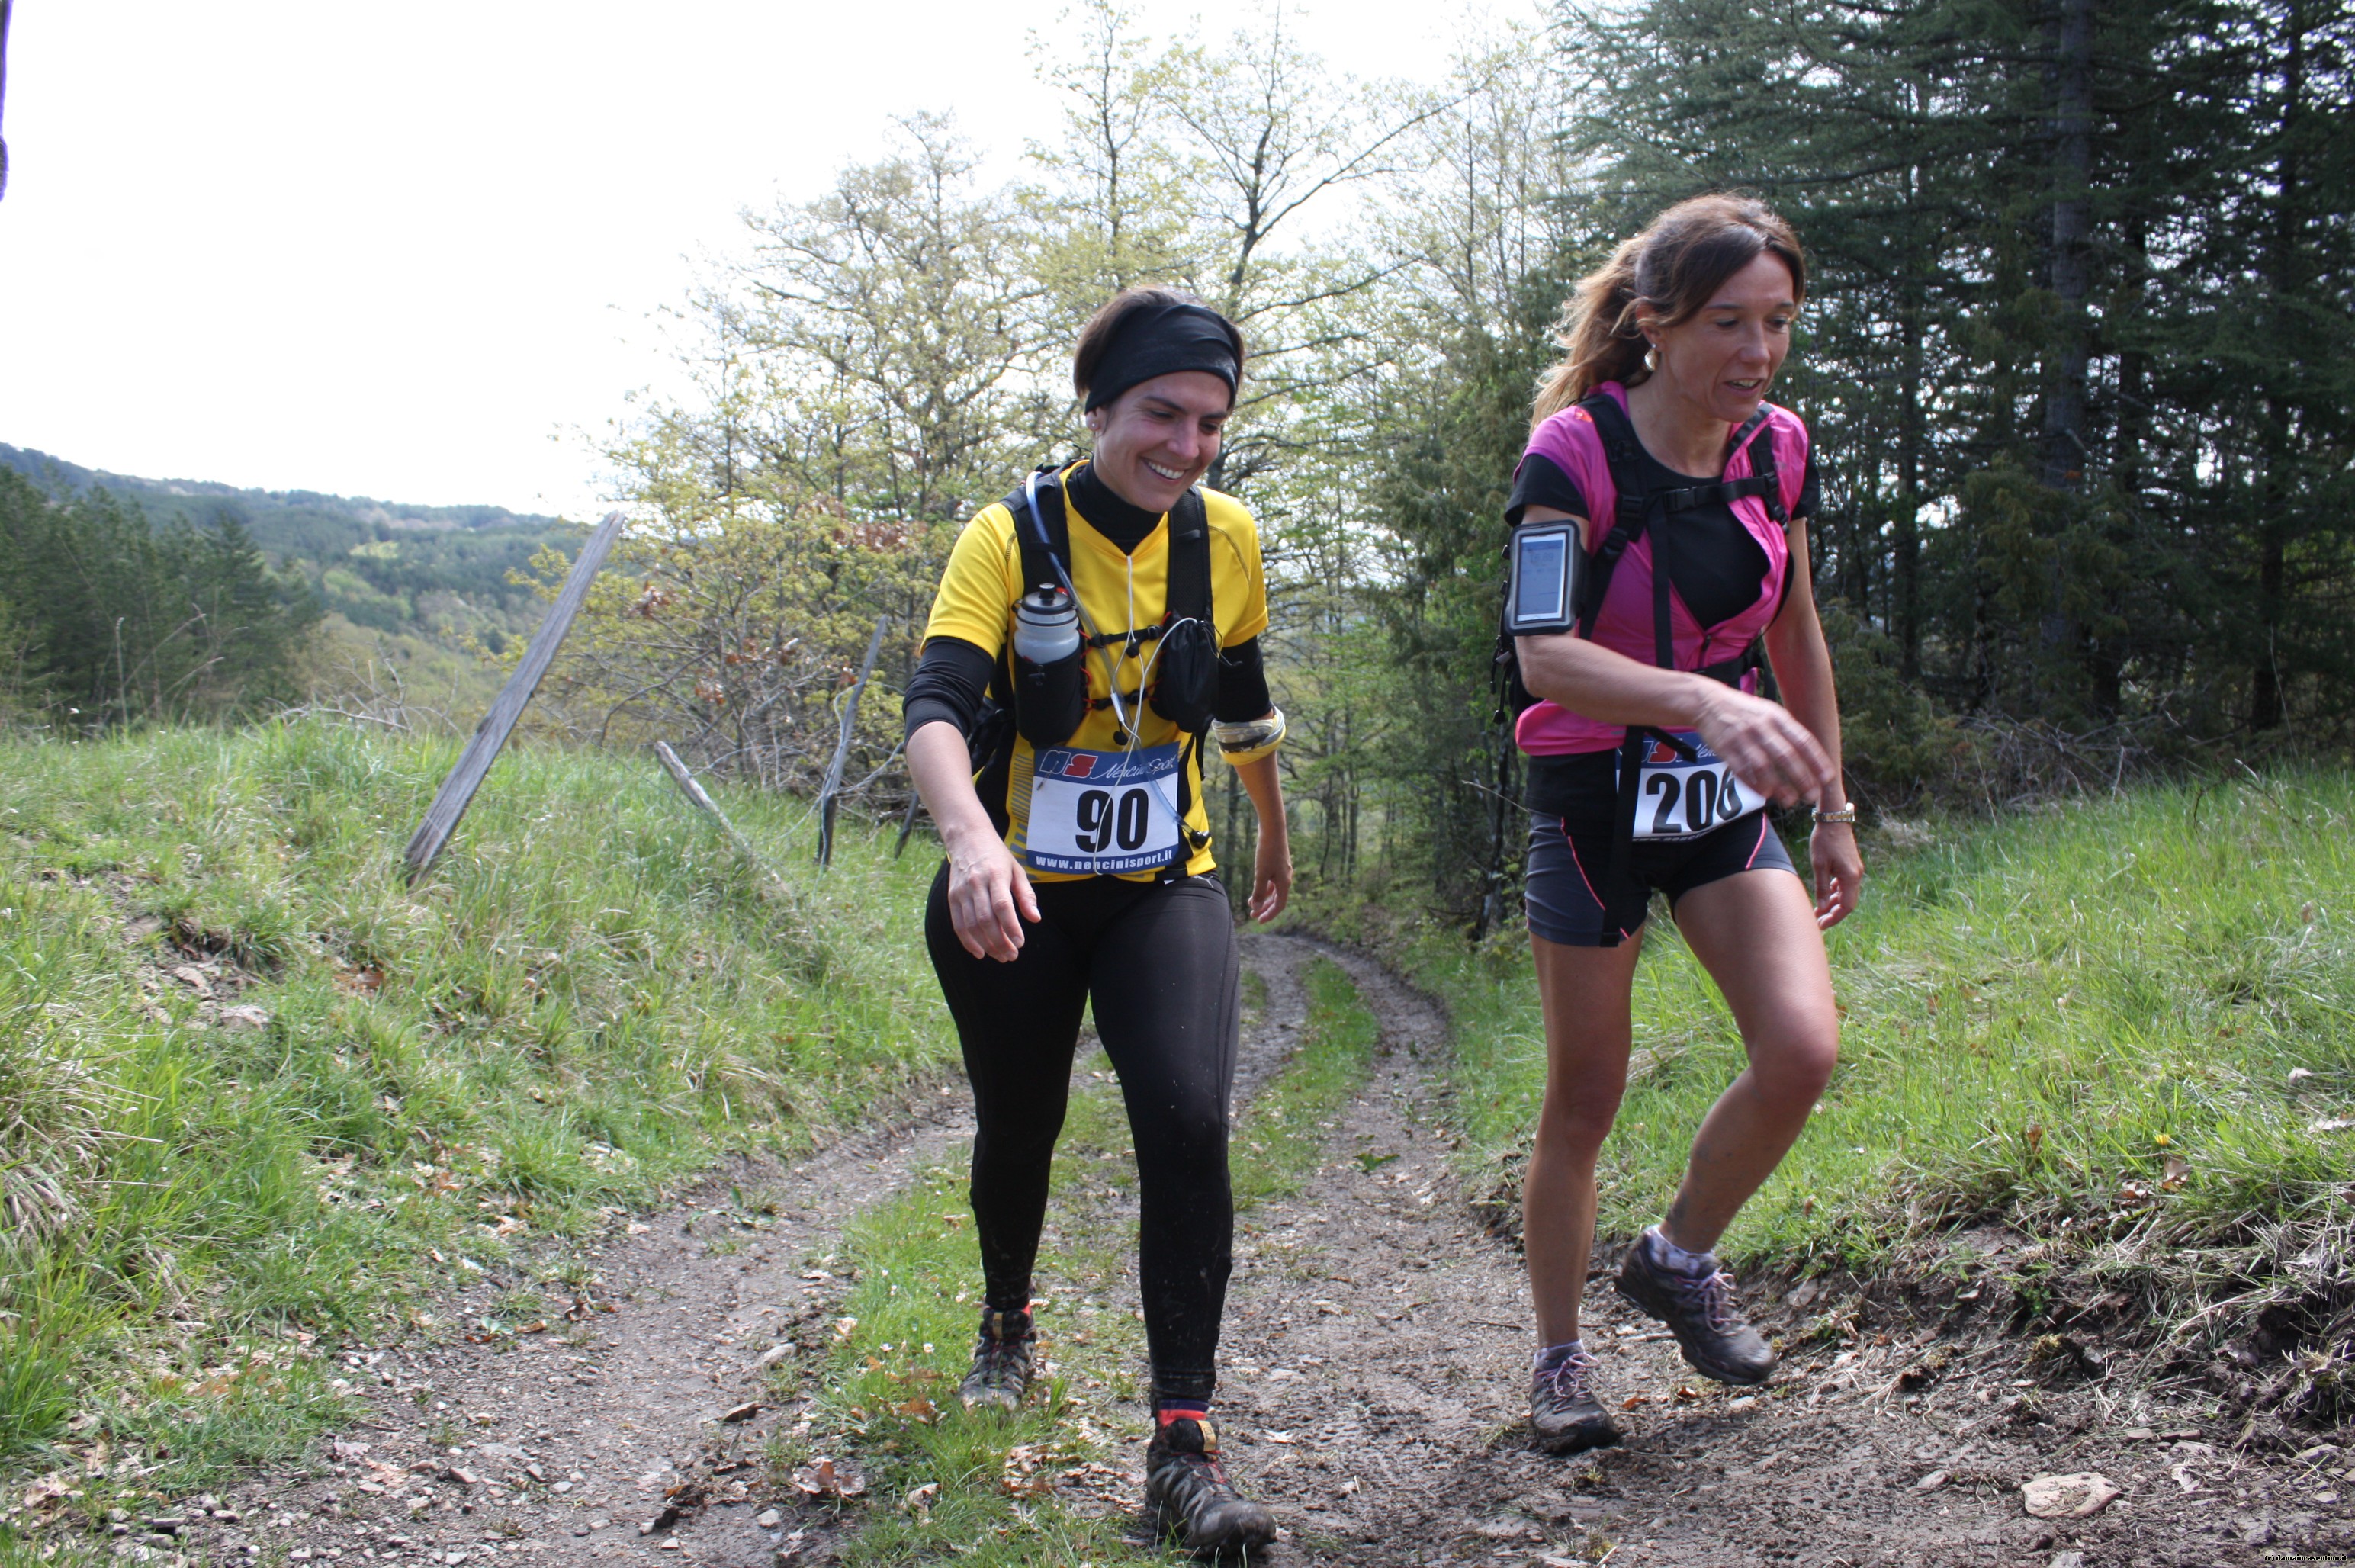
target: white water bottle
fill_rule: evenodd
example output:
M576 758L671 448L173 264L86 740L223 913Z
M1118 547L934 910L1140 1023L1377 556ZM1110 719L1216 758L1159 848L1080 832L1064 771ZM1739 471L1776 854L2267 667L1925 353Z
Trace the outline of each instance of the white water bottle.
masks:
M1022 659L1040 667L1051 666L1073 655L1079 648L1081 641L1075 602L1061 587L1038 588L1024 595L1016 607L1013 644L1016 654Z

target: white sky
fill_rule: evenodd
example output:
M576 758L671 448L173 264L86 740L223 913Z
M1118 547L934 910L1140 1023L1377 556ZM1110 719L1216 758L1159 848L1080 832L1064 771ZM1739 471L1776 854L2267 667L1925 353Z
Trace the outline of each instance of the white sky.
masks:
M586 439L625 412L623 395L666 376L655 311L683 294L698 257L734 248L741 208L817 195L841 165L881 153L893 114L948 109L1004 176L1017 173L1023 139L1050 132L1055 105L1031 77L1025 35L1051 32L1063 1L677 0L658 6L602 0L413 0L397 6L319 0L20 0L13 16L1 124L13 166L0 210L0 441L124 474L583 515L597 508L596 464ZM1436 77L1466 25L1466 1L1324 0L1293 17L1297 34L1340 69L1362 77ZM1146 0L1135 7L1151 31L1224 35L1245 12Z

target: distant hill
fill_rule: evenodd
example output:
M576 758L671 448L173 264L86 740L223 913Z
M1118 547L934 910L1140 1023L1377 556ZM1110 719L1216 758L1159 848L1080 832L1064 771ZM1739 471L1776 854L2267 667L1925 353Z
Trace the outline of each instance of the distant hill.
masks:
M89 468L41 452L0 443L0 465L16 470L52 494L84 494L99 488L135 507L155 525L182 520L200 528L234 517L279 570L303 574L331 612L356 626L460 648L475 642L496 652L510 635L537 624L540 608L529 592L506 581L544 545L577 539L577 528L561 518L487 506L429 507L304 491L268 491L203 481L150 479Z
M150 479L85 467L46 453L0 443L0 466L12 467L48 491L83 493L101 485L120 497L136 501L153 521L182 517L197 524L210 520L225 505L234 510L267 552L316 556L331 532L346 532L346 546L386 537L380 530L432 531L525 528L544 531L560 525L562 518L537 514L519 514L494 506L429 507L296 490L269 491L206 481Z

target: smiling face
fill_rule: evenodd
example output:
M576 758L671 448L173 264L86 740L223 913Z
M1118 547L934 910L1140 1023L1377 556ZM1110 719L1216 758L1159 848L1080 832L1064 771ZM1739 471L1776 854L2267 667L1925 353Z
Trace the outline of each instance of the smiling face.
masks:
M1087 421L1095 436L1092 465L1097 475L1120 496L1147 512L1166 513L1207 471L1220 452L1223 428L1231 411L1231 392L1225 380L1206 371L1176 371L1139 383L1105 406L1088 411Z
M1714 291L1708 304L1680 323L1665 326L1650 314L1638 318L1646 339L1658 350L1655 378L1682 403L1713 420L1738 425L1756 411L1785 357L1797 305L1793 275L1783 261L1770 251L1762 252Z

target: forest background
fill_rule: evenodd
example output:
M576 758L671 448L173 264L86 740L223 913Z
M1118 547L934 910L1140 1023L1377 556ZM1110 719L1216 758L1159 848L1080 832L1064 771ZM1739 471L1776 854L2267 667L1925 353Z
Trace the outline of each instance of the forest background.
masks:
M667 738L708 771L804 791L827 764L843 695L879 623L885 689L911 671L932 590L956 528L1035 463L1077 450L1067 355L1078 324L1116 287L1146 281L1189 286L1243 325L1254 359L1213 484L1248 502L1266 536L1296 855L1313 879L1488 925L1510 875L1512 764L1488 692L1505 496L1569 285L1667 202L1708 188L1756 191L1796 223L1812 253L1810 300L1775 397L1810 422L1825 482L1813 560L1845 701L1852 787L1881 810L2109 784L2126 770L2287 751L2338 759L2355 738L2355 498L2349 490L2355 185L2347 5L2307 0L2100 5L2092 0L1911 0L1890 5L1666 0L1493 34L1433 89L1337 80L1269 14L1221 43L1145 37L1112 0L1093 0L1015 89L1059 95L1065 124L1014 184L989 185L949 118L910 116L890 157L846 169L822 199L749 213L742 250L711 266L678 312L693 391L634 403L607 456L634 523L542 696L542 722L570 738L622 745ZM320 613L496 661L565 568L547 519L448 518L404 530L364 521L258 543L252 519L100 490L52 471L48 488L0 474L0 676L22 717L69 730L327 701L396 725L424 721L416 695L319 651ZM880 814L905 802L895 703L866 703L849 771ZM1219 784L1230 859L1247 855L1251 817L1231 779Z

